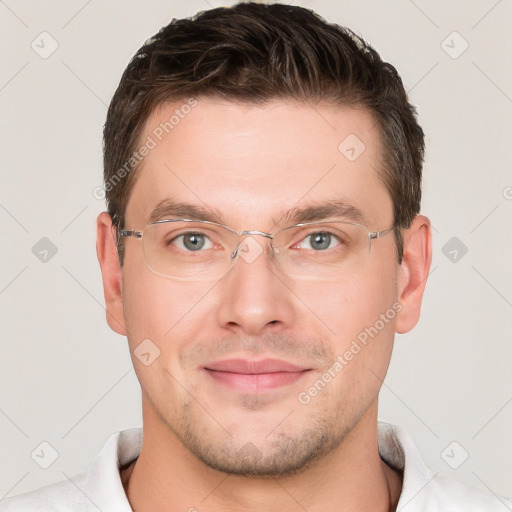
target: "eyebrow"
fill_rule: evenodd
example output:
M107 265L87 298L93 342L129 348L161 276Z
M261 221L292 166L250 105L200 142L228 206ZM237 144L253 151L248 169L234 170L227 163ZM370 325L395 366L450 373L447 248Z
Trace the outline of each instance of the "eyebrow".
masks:
M194 220L205 220L213 222L221 222L222 214L213 209L210 209L203 206L190 204L185 202L177 202L170 198L168 198L159 202L150 214L147 222L151 223L168 218L182 218Z
M337 199L301 207L295 207L288 211L281 213L278 217L273 219L275 225L282 224L295 224L325 220L329 218L335 218L358 223L366 225L367 219L359 209L352 205L341 199ZM170 198L166 198L158 203L148 217L148 223L153 223L159 220L171 218L181 218L195 220L204 220L219 223L223 223L223 216L220 211L203 206L184 202L177 202Z
M288 223L300 223L320 221L330 218L341 218L344 220L365 224L366 226L367 220L364 214L356 207L341 199L331 200L317 204L313 204L305 207L294 207L283 217L283 221Z

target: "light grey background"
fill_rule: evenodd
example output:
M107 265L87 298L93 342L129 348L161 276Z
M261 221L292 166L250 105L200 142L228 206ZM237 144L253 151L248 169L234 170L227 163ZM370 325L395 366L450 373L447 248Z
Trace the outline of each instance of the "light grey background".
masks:
M127 62L144 41L174 17L183 17L222 3L213 0L165 1L78 0L53 2L0 0L0 35L2 50L0 89L2 157L0 199L1 250L0 291L1 322L0 391L0 497L17 494L82 473L113 431L141 425L140 391L129 356L126 340L110 331L105 320L103 293L95 251L95 218L105 207L92 193L102 183L101 134L108 104ZM511 347L512 271L512 184L511 163L512 105L511 36L512 6L510 0L451 1L397 0L390 2L350 0L294 2L314 9L329 20L352 28L374 44L383 57L397 67L419 111L428 146L425 170L423 213L431 218L434 228L434 259L420 323L412 333L398 337L392 363L381 394L380 419L401 425L412 434L432 471L452 476L468 484L504 495L512 495L512 351ZM59 251L44 264L31 250L42 237L48 237ZM42 469L31 455L44 453L48 464L53 450L44 441L60 454L48 469ZM59 44L57 50L44 60L31 46L32 42L41 54L54 44L45 31Z

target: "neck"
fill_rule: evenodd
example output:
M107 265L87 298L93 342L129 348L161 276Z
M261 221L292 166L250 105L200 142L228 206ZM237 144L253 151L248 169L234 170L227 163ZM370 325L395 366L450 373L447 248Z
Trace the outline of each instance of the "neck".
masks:
M147 406L144 411L144 436L139 458L121 474L126 493L134 512L149 512L200 511L204 509L214 512L230 509L242 509L248 511L285 512L289 511L320 510L327 512L357 510L387 511L396 509L401 490L402 481L401 476L382 461L378 453L377 436L377 407L375 403L365 414L338 447L303 471L291 476L272 478L260 478L231 475L212 469L196 458Z

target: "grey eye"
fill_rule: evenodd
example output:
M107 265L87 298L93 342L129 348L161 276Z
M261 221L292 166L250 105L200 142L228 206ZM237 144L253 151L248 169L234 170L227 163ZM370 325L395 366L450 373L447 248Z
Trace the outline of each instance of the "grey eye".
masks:
M183 248L189 251L198 251L202 249L205 245L208 239L205 234L197 233L186 233L175 238L173 241L178 247Z
M327 249L331 245L332 235L326 232L320 232L318 233L314 233L309 236L309 243L312 249L318 250L322 250Z

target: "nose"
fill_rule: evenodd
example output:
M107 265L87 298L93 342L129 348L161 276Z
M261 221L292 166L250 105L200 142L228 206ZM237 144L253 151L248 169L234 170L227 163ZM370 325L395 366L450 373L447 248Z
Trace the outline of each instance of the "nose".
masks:
M269 241L262 237L248 236L242 240L238 248L234 265L219 285L221 292L220 302L217 311L218 322L224 328L234 332L250 335L257 335L269 332L276 333L289 327L294 323L295 310L293 304L293 293L287 283L287 278L278 269L272 256Z

